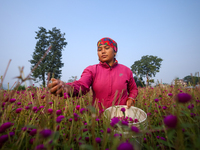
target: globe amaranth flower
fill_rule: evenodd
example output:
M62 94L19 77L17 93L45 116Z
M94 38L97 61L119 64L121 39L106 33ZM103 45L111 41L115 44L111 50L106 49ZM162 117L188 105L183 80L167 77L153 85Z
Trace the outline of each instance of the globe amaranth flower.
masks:
M85 140L88 141L89 141L89 137L85 137Z
M160 137L160 139L165 141L167 140L163 137Z
M62 119L66 118L62 115L61 115L57 117L56 120L57 123L59 123L63 120Z
M39 144L41 145L36 146L36 150L45 150L46 149L43 144Z
M34 144L33 143L35 140L35 138L31 138L29 142L30 144Z
M21 102L18 102L17 105L21 105Z
M41 131L40 134L45 138L49 137L50 135L51 137L52 131L49 129L45 129Z
M133 132L138 133L140 132L138 128L136 126L132 126L131 129Z
M80 105L77 105L76 108L78 111L80 109Z
M81 108L80 111L80 112L82 115L85 110L85 108Z
M134 150L134 149L133 145L127 142L124 142L120 144L117 148L117 150Z
M10 128L13 124L14 123L8 122L5 123L0 126L0 133L2 133L6 131L6 129Z
M84 128L83 131L84 132L88 131L88 129L86 128Z
M165 106L161 107L165 110L168 108Z
M9 136L7 134L5 135L0 136L0 144L2 144L6 142L9 138ZM15 133L13 132L11 132L9 134L11 138Z
M110 124L112 127L120 121L117 117L115 117L111 119L111 123Z
M155 102L158 102L160 100L158 99L154 99Z
M16 101L16 100L17 99L13 98L11 99L10 100L11 104L12 103Z
M169 95L170 97L174 95L172 93L168 93L168 97Z
M171 115L169 115L164 118L164 123L167 127L171 128L175 128L177 125L178 121L177 116Z
M128 126L128 121L122 120L122 125Z
M74 117L76 118L80 116L76 113L74 113Z
M41 99L44 99L45 97L45 95L41 96Z
M123 107L122 109L121 107L121 111L124 112L127 110Z
M33 107L33 110L34 112L37 111L37 107Z
M107 133L111 133L111 129L109 128L107 128Z
M44 106L40 106L39 109L40 111L40 109L44 108Z
M53 113L53 109L48 109L48 113L51 114Z
M57 110L56 113L57 115L61 115L62 113L62 111L61 110Z
M115 135L114 133L114 137L119 137L120 135L116 133Z
M32 129L29 134L32 136L33 136L37 133L37 129Z
M189 102L192 98L190 94L186 93L179 93L178 95L177 93L176 100L181 103L185 103Z
M101 138L97 137L96 136L95 140L97 143L101 143Z
M16 113L20 113L21 112L23 108L17 108L16 111Z

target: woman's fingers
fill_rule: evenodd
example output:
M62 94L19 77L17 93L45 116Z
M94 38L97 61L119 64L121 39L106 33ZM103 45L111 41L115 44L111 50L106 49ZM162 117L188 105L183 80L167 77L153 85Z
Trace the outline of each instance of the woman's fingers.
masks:
M133 102L130 98L128 101L127 99L127 109L128 109L132 106L134 106Z

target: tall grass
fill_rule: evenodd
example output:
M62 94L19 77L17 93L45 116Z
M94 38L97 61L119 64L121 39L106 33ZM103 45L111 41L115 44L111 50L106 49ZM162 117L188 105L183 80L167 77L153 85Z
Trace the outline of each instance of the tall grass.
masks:
M63 97L59 97L49 94L48 90L44 88L36 88L32 86L20 91L8 90L0 90L0 125L2 126L6 123L11 123L11 125L5 128L0 127L0 145L1 149L18 149L22 150L33 149L102 149L117 149L122 142L128 142L134 146L134 138L127 138L122 135L117 135L114 131L115 128L110 125L110 120L104 117L98 109L92 106L92 97L90 93L79 97L67 97L65 94ZM188 89L177 85L175 86L171 86L150 88L139 88L139 94L135 106L144 110L147 114L148 127L147 130L142 130L140 135L141 139L142 149L196 149L200 148L200 119L199 115L200 105L200 88ZM164 124L164 118L170 115L178 116L178 123L174 128L170 128ZM176 97L180 93L189 93L193 99L186 103L179 103ZM130 135L137 134L130 129ZM108 132L108 128L112 131Z

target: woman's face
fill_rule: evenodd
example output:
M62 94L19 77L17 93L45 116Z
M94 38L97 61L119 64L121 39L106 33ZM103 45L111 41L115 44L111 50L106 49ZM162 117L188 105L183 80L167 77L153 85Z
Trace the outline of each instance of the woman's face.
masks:
M116 52L114 52L113 48L107 45L100 45L98 48L98 56L100 61L103 62L107 62L110 66L110 63L113 63L114 58L116 54Z

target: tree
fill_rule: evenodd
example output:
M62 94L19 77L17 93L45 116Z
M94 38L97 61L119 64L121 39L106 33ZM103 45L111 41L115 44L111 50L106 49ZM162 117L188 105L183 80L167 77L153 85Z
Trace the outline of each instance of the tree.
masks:
M78 76L73 76L66 82L68 83L76 81L77 77Z
M153 82L153 80L150 80L150 77L154 76L155 78L156 73L159 72L160 66L161 66L161 62L163 61L162 59L157 57L158 56L147 55L145 56L141 56L143 57L139 60L134 62L134 63L131 67L132 72L137 75L141 78L142 77L146 77L147 81L147 87L149 84L149 82Z
M135 84L136 82L137 87L142 87L146 86L144 82L142 77L138 78L137 76L134 76Z
M183 79L187 84L188 85L198 85L196 84L200 83L200 77L188 75L189 76L185 76Z
M45 76L47 76L49 72L50 74L50 79L54 73L54 75L55 78L60 78L61 76L61 72L60 68L64 65L61 61L62 57L62 51L67 44L64 37L65 33L62 34L59 29L53 28L52 31L48 31L44 28L43 27L39 27L39 31L37 32L36 33L36 37L34 38L38 40L35 47L35 51L34 51L32 56L32 60L30 60L28 61L32 64L31 69L35 66L44 54L50 45L52 46L51 50L47 55L42 61L38 67L34 70L31 76L35 78L36 80L36 82L42 81L43 86L45 87L46 83L46 79Z

